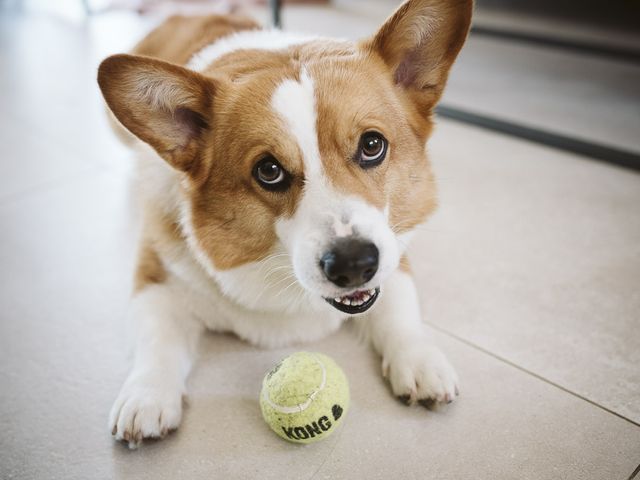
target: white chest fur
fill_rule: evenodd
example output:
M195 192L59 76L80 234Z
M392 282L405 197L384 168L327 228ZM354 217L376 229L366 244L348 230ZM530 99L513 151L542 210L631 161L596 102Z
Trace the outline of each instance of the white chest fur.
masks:
M272 348L315 340L323 337L339 328L345 316L320 299L315 298L302 290L298 283L280 270L273 270L281 266L276 253L265 261L222 272L216 272L213 279L197 262L186 247L183 252L169 265L172 286L181 290L180 294L190 312L213 331L229 331L256 345Z

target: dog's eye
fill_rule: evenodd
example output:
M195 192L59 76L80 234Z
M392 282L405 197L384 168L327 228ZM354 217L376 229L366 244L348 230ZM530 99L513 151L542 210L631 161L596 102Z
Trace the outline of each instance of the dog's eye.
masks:
M254 177L263 188L272 191L284 191L289 187L290 179L288 173L273 156L266 156L256 163L254 167L253 174Z
M385 158L387 151L388 143L382 134L375 132L367 132L361 136L357 157L357 161L362 168L370 168L379 165Z

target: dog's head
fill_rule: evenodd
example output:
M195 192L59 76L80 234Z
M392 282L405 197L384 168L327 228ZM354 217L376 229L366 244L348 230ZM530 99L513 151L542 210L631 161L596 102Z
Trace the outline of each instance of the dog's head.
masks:
M246 271L246 267L279 257L293 272L292 278L309 296L349 314L365 312L376 300L381 283L399 266L407 235L435 209L435 190L424 146L432 128L431 115L444 87L448 72L466 37L471 17L472 0L411 0L402 5L373 38L356 44L323 40L303 42L275 50L245 48L223 56L198 72L150 58L125 55L110 56L100 67L99 82L107 103L120 122L183 175L183 227L198 257L211 272Z

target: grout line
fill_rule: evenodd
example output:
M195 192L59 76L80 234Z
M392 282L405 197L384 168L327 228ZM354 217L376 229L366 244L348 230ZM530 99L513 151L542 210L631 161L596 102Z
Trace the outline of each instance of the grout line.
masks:
M309 479L310 480L315 479L320 471L324 466L330 457L332 457L335 450L342 439L343 433L347 425L348 417L343 421L343 424L339 427L340 431L338 433L339 437L335 441L334 445L332 446L330 451Z
M638 474L639 472L640 474L640 464L639 464L627 480L631 480L635 479Z
M476 344L438 326L429 322L424 322L434 329L454 339L494 358L536 378L565 392L590 404L604 411L630 423L635 426L640 427L640 423L633 420L604 406L599 404L592 400L536 373L515 363ZM640 472L640 465L632 475L631 479Z
M529 141L565 151L588 157L608 163L638 171L640 167L640 154L603 145L548 131L530 127L525 125L452 107L441 103L436 110L437 114L442 117Z

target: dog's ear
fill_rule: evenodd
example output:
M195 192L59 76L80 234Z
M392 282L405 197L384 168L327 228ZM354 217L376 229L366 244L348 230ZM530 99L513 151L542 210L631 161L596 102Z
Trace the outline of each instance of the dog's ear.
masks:
M408 0L388 19L371 41L367 42L366 47L381 56L384 61L391 70L397 84L411 91L422 108L426 109L428 114L442 94L448 76L448 72L466 39L470 25L473 6L473 0Z
M131 55L114 55L104 60L99 67L98 82L108 106L119 121L136 136L153 147L166 161L179 170L189 172L196 169L197 157L204 142L203 138L211 123L211 105L216 87L214 81L197 73L169 63L150 58Z

